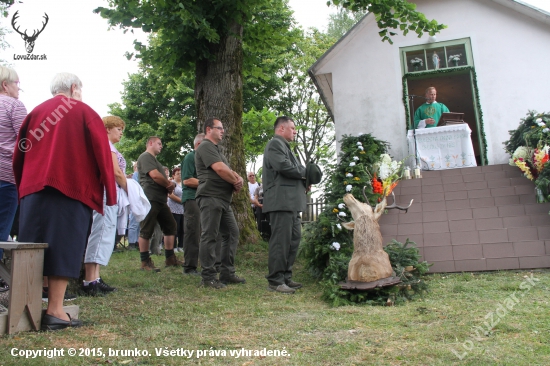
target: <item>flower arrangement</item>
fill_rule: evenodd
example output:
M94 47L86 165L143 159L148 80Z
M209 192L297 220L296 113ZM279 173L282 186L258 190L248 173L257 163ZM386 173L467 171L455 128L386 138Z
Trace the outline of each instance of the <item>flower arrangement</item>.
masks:
M542 147L533 150L525 147L519 147L514 153L512 157L515 165L519 167L527 178L533 181L537 179L540 173L544 168L547 161L548 163L549 157L548 152L550 148L547 144Z
M511 138L504 143L506 151L511 154L510 165L517 166L524 174L529 179L535 182L537 189L537 201L542 202L550 201L550 165L546 163L549 161L550 139L550 130L548 127L550 124L550 115L546 113L538 113L534 111L529 111L526 118L522 119L517 130L510 131ZM535 149L530 146L537 146Z
M413 266L418 269L413 272L414 283L411 290L399 287L387 287L374 292L365 292L357 293L340 289L338 282L346 280L349 261L353 253L353 232L343 228L340 222L350 220L351 214L342 199L346 193L351 193L358 199L362 199L364 192L369 204L374 205L383 197L384 189L383 180L379 179L381 170L385 180L390 179L391 184L385 183L388 190L400 174L399 169L402 164L394 161L386 155L387 143L376 139L369 134L357 136L344 136L342 140L339 164L332 166L327 173L330 179L325 189L325 208L316 221L305 226L299 251L299 255L305 259L306 266L313 275L318 278L323 290L323 298L334 306L355 303L364 303L384 305L390 296L398 303L421 294L425 289L425 284L418 276L429 266L418 262L418 249L411 243L406 247L388 245L385 249L390 256L390 261L396 273L400 273L398 262L406 257L405 252L413 254Z
M371 180L371 183L373 190L374 193L381 195L384 193L383 185L377 177L376 174L376 172Z
M417 57L410 59L410 61L411 65L416 66L423 66L423 60Z
M390 194L397 184L402 177L402 170L403 163L391 159L391 157L387 154L382 154L379 166L379 176L382 182L383 193L386 197Z
M456 54L454 55L450 55L448 59L448 63L454 62L456 67L461 58L462 54Z

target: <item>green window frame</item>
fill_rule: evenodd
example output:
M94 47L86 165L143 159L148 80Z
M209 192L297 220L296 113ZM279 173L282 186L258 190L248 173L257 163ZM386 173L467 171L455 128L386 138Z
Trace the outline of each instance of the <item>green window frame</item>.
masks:
M427 72L442 69L450 69L468 66L473 67L474 65L470 39L467 38L431 43L400 48L401 58L402 74ZM437 67L433 55L437 53Z

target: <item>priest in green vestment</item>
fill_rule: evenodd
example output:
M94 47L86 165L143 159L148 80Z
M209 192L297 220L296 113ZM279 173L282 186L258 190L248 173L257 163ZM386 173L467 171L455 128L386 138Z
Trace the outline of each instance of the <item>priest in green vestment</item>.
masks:
M416 111L414 117L414 124L415 128L427 128L436 127L443 112L448 114L449 110L444 104L436 102L437 91L436 91L435 87L429 87L425 93L426 99L426 103L422 104Z

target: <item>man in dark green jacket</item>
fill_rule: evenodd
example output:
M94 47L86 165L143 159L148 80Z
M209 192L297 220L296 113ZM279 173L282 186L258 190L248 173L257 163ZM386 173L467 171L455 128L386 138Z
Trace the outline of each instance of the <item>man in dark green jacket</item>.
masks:
M184 206L184 237L183 241L184 257L184 261L183 270L184 274L195 275L200 275L197 270L199 255L200 229L200 211L197 203L195 199L196 192L199 182L197 178L197 174L195 164L195 151L198 147L204 138L204 133L198 133L194 140L194 150L187 154L181 164L181 176L183 185L182 190L182 203Z
M239 231L236 220L230 205L232 198L233 192L239 193L243 186L243 179L234 171L230 167L226 158L220 151L218 145L221 141L225 132L222 122L215 118L210 118L204 122L205 137L195 151L195 161L197 176L199 182L196 193L196 199L200 210L201 226L201 235L199 247L199 257L202 269L201 275L202 279L201 286L219 289L224 288L228 284L241 284L246 282L244 278L238 277L235 273L234 260L239 238ZM221 265L219 279L217 278L216 263L216 251L218 234L221 235Z
M275 135L268 143L264 151L263 166L263 177L264 195L263 212L269 213L269 219L272 233L269 243L268 273L266 277L269 283L269 290L290 294L294 293L296 289L301 288L302 284L292 281L292 267L295 261L301 237L301 223L300 212L305 211L306 207L305 167L301 164L293 154L290 148L289 142L294 140L296 133L294 121L287 116L277 117L274 127Z

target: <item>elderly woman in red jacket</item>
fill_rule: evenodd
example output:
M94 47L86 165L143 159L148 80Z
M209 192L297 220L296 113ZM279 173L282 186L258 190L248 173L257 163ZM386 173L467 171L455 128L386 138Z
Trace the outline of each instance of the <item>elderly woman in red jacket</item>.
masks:
M104 125L98 114L82 101L82 82L75 74L61 73L55 76L50 87L53 97L36 107L24 120L19 133L14 154L13 167L20 200L20 242L48 243L45 253L43 275L49 277L48 306L41 325L42 330L55 330L83 325L80 320L72 319L63 310L63 300L69 278L78 278L87 239L87 233L93 209L103 215L103 194L106 189L106 204L110 206L116 204L116 191L112 158Z

